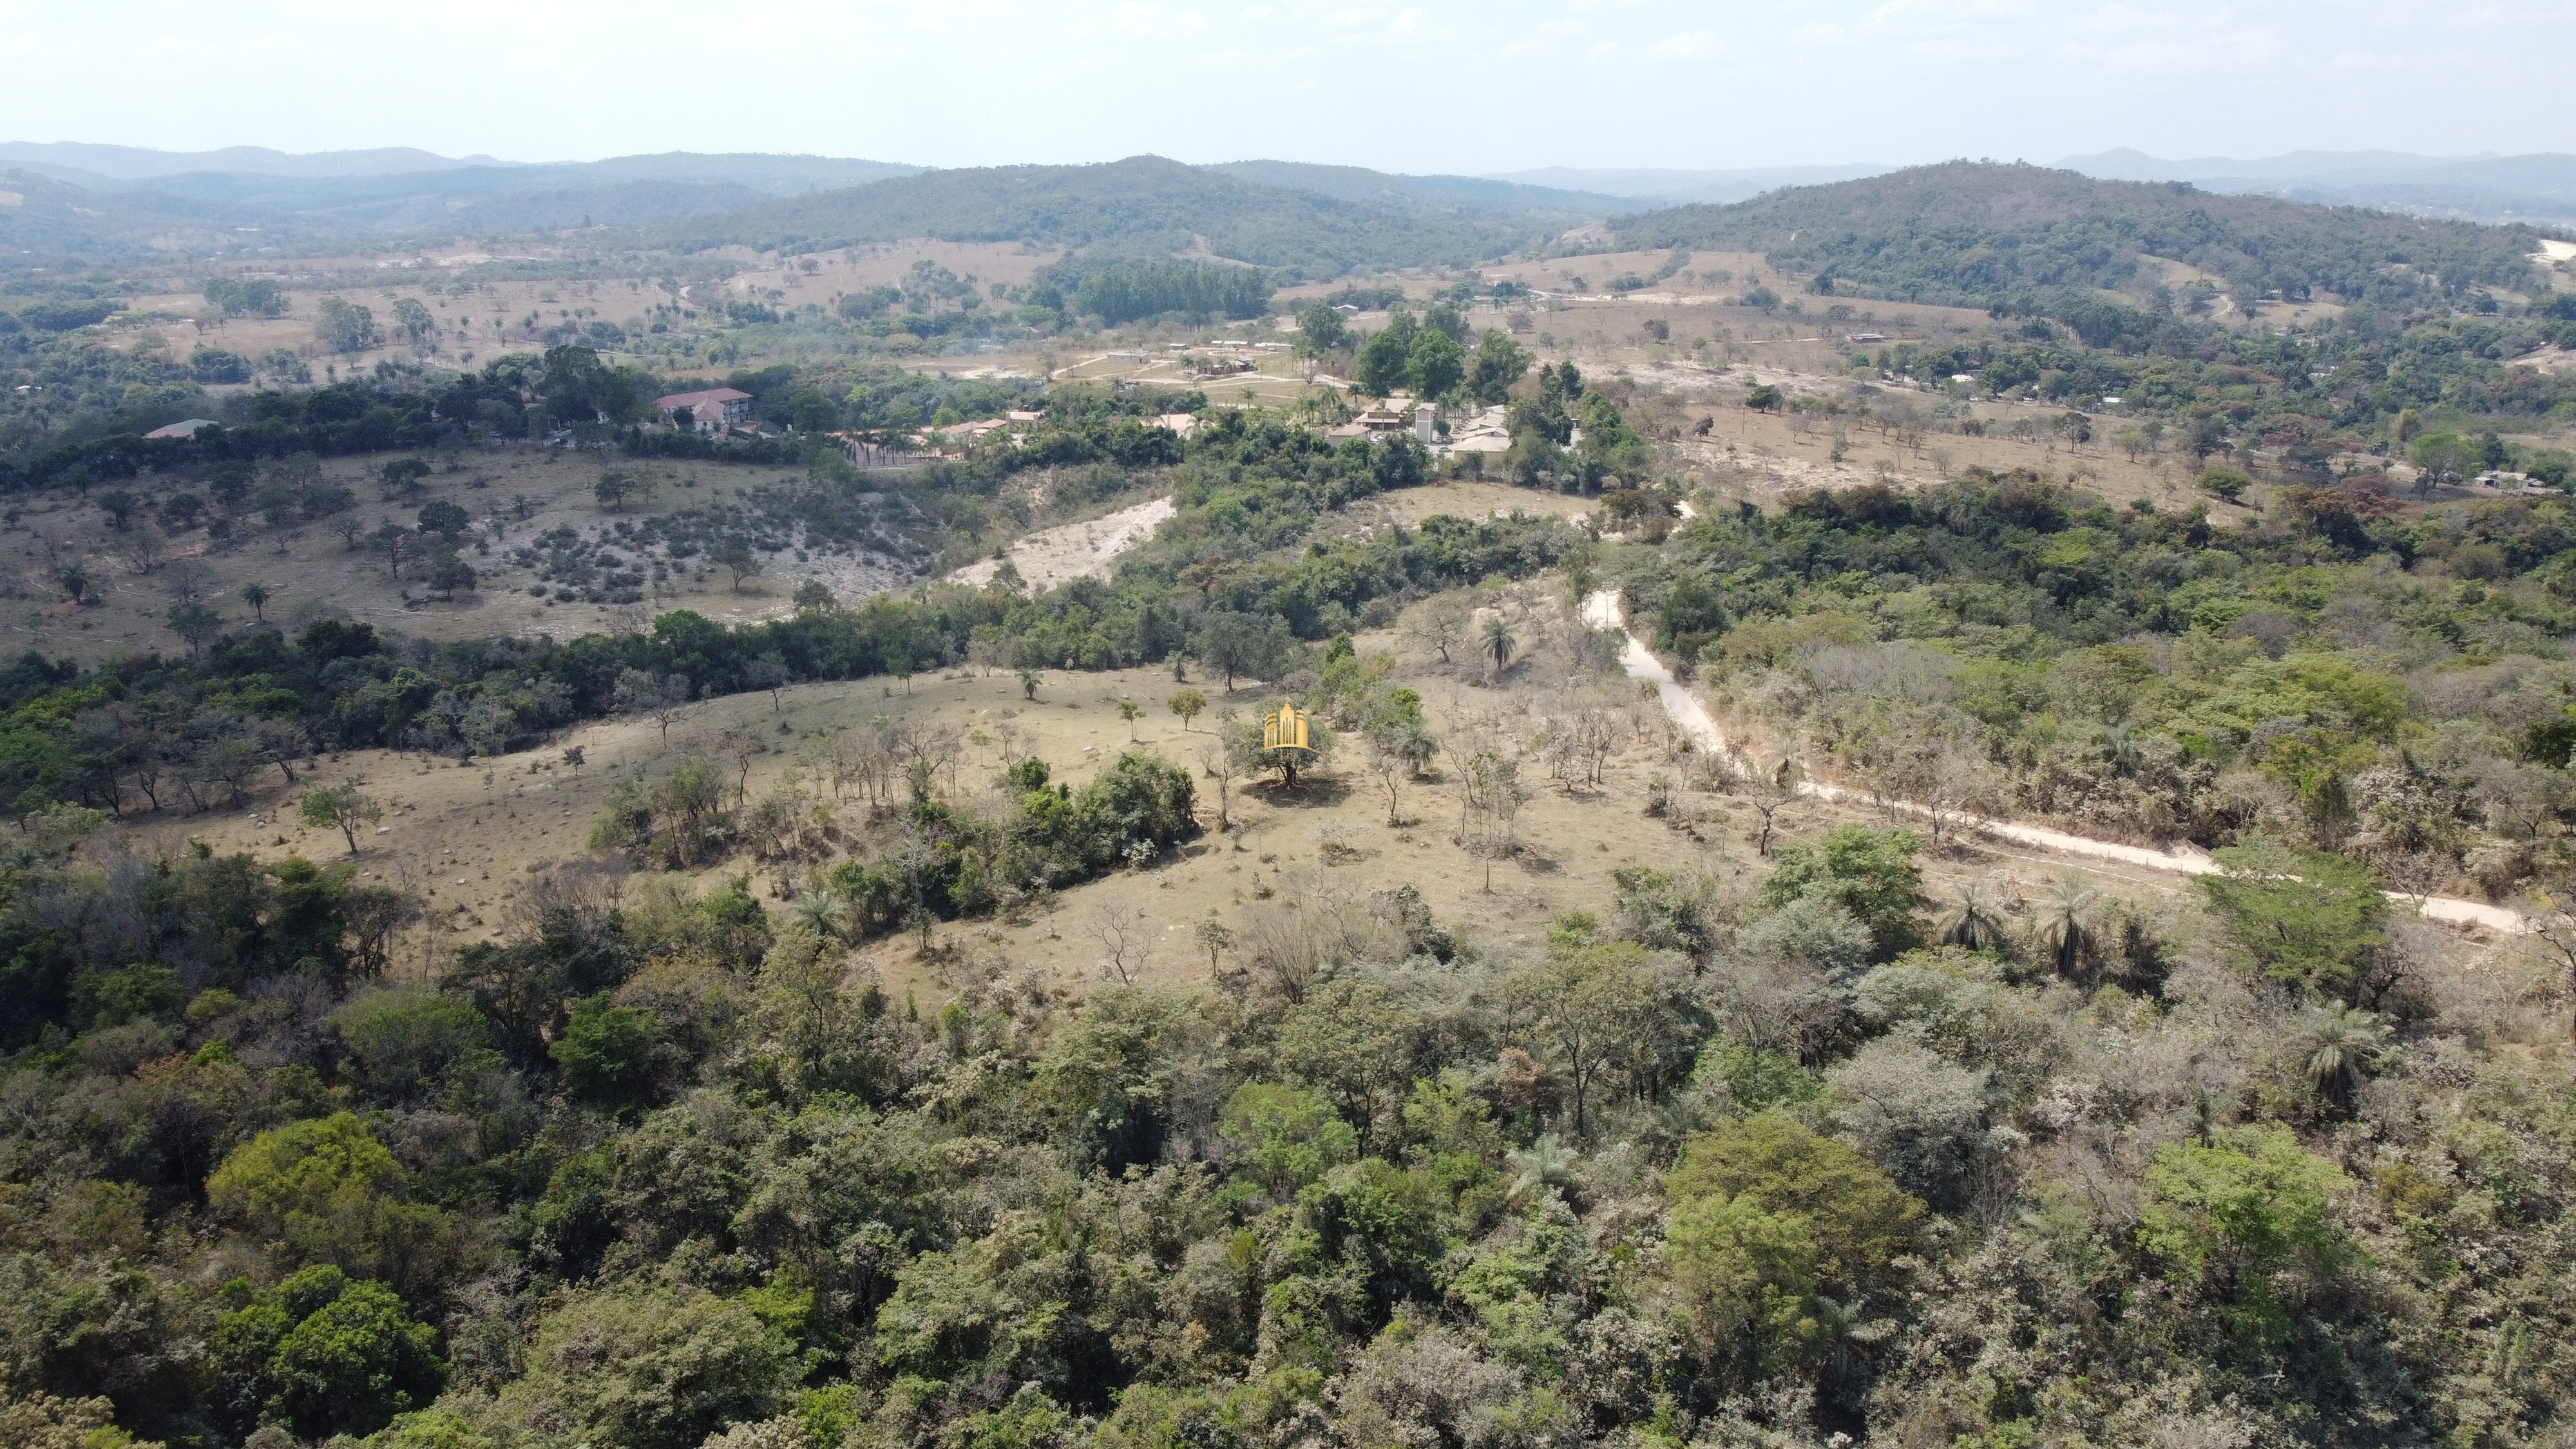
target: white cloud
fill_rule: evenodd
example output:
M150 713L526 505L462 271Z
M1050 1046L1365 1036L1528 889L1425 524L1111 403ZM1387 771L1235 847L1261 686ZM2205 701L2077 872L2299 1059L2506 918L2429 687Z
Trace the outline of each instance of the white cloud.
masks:
M1653 43L1648 49L1656 57L1669 60L1698 60L1715 59L1727 53L1730 48L1724 38L1714 31L1702 29L1669 35Z

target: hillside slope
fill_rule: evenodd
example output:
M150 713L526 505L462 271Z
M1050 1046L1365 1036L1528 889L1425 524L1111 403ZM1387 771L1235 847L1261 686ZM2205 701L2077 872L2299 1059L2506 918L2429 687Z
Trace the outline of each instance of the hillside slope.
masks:
M1464 206L1505 213L1561 218L1568 223L1642 209L1648 203L1605 194L1523 183L1502 178L1449 175L1411 175L1380 172L1366 168L1268 160L1253 160L1215 164L1201 168L1264 185L1308 191L1345 200L1447 208Z
M1734 206L1685 206L1623 219L1614 228L1630 245L1758 251L1792 272L1830 277L1832 288L1899 299L1977 305L2006 293L2052 287L2138 288L2141 253L2179 260L2226 279L2232 288L2401 300L2434 289L2517 285L2527 280L2536 235L2527 227L2494 227L2301 204L2263 196L2209 194L2182 183L2109 182L2034 166L1952 162L1836 184L1787 190Z
M1463 264L1499 255L1555 228L1540 221L1480 207L1363 201L1270 185L1149 155L1092 166L1024 166L938 171L779 202L744 213L663 227L656 238L680 246L752 245L826 247L926 236L959 241L1029 241L1071 246L1114 255L1160 255L1192 251L1200 242L1221 257L1319 275L1335 275L1357 265Z
M51 255L74 252L105 256L131 255L157 242L190 246L211 246L233 235L234 227L257 224L257 214L222 203L192 201L162 211L137 205L127 199L95 193L25 168L0 171L0 247L13 263L36 263Z

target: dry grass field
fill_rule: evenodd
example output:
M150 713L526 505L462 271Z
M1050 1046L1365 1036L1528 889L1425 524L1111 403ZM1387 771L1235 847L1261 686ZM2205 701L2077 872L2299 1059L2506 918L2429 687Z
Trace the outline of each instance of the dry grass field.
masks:
M801 581L818 578L847 602L896 585L910 575L896 560L874 553L781 552L740 589L701 553L646 584L633 604L533 595L538 572L513 556L563 530L619 548L617 528L679 510L736 508L761 486L802 480L803 470L663 462L615 465L591 454L521 446L460 453L453 471L433 472L412 498L386 499L377 473L392 454L319 460L321 481L351 490L356 504L341 515L277 526L243 512L229 538L215 539L204 526L180 528L150 510L136 514L121 530L98 504L110 490L46 491L14 502L0 531L0 614L15 647L92 662L121 653L185 648L166 626L169 608L184 594L202 597L234 623L253 617L240 589L255 582L269 591L265 617L288 625L327 613L430 639L547 634L561 638L631 624L638 614L685 607L729 623L782 615ZM461 554L478 574L478 587L440 599L411 564L397 578L382 551L341 537L341 524L415 523L424 504L454 502L491 540L488 553L468 544ZM612 465L654 484L647 501L616 512L601 507L594 485ZM56 582L59 565L79 559L96 592L92 603L74 608ZM202 486L152 487L128 490L164 498L174 491L204 497ZM649 555L631 547L622 556L642 570Z
M855 854L872 854L887 833L861 796L832 801L826 761L834 735L897 723L953 734L961 748L940 793L973 809L1001 809L995 778L1005 758L1034 753L1077 787L1125 749L1153 751L1198 775L1200 837L1146 866L1067 889L1020 919L943 923L926 951L911 937L878 940L860 953L896 991L911 987L934 999L970 981L1007 977L1053 993L1075 995L1104 975L1103 928L1117 918L1147 945L1128 965L1150 979L1200 979L1211 968L1194 928L1210 918L1241 934L1264 916L1412 883L1443 922L1505 949L1536 947L1552 914L1609 907L1617 865L1704 870L1748 885L1763 873L1750 805L1692 785L1694 774L1659 712L1568 619L1553 578L1479 598L1510 616L1525 647L1500 680L1463 655L1446 664L1393 630L1361 636L1360 649L1396 656L1394 677L1422 692L1430 728L1451 747L1425 776L1387 793L1351 750L1289 791L1237 779L1225 793L1235 830L1217 832L1219 788L1198 765L1220 713L1256 714L1270 699L1248 681L1232 697L1201 679L1214 708L1191 730L1162 706L1177 686L1165 669L1045 675L1032 702L1013 676L964 670L916 678L909 694L884 681L810 685L708 701L664 739L650 721L613 719L568 731L541 749L471 762L364 750L326 758L310 778L354 781L391 808L380 829L362 836L358 870L418 892L428 910L396 962L400 975L428 974L462 942L498 935L537 875L559 869L601 873L607 889L637 890L643 879L584 848L592 826L621 778L659 775L688 753L709 753L739 771L748 799L792 789L837 818ZM241 810L142 818L125 827L123 848L146 855L195 842L265 858L346 859L338 832L299 825L281 783ZM2021 847L1968 843L1927 860L1934 895L1959 879L1991 880L2004 901L2029 901L2069 869L2132 900L2164 901L2182 882L2148 870L2065 861ZM1477 747L1518 754L1529 798L1513 823L1519 849L1495 856L1459 845L1455 757ZM1617 719L1619 740L1597 783L1556 783L1533 739L1585 709ZM813 863L734 856L688 876L695 890L744 874L772 902L791 894ZM1781 811L1783 839L1803 838L1869 814L1858 807L1805 800ZM1647 816L1648 784L1661 778L1671 790L1670 819ZM586 760L579 772L564 764L564 749L579 746ZM1122 699L1145 707L1132 725L1119 716Z

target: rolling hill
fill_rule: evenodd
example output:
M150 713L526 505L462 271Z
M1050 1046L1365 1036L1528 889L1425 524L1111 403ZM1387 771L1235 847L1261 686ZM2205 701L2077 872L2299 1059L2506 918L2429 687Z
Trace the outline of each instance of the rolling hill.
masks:
M225 244L238 235L237 227L257 225L257 214L214 202L160 211L138 206L121 197L93 192L28 169L0 170L0 253L5 253L5 264L43 264L43 260L72 252L108 256L140 252L156 244L208 250Z
M2178 182L2113 182L2035 166L1953 162L1835 184L1791 189L1732 206L1684 206L1620 219L1614 228L1626 244L1759 251L1790 272L1829 279L1830 289L1893 299L1975 305L2015 292L2070 287L2137 290L2145 283L2140 254L2175 259L2227 280L2231 288L2401 300L2430 287L2515 286L2528 280L2533 230L2424 219L2352 207L2329 208L2256 195L2218 195Z
M1724 170L1554 167L1502 174L1494 179L1530 187L1570 189L1577 192L1606 194L1624 201L1627 211L1692 203L1725 204L1744 200L1785 187L1824 184L1882 174L1897 168L1870 162L1835 165L1773 167Z
M1569 223L1645 208L1642 202L1603 193L1526 184L1501 178L1449 175L1409 175L1378 172L1367 168L1265 160L1213 164L1202 168L1265 185L1308 191L1346 200L1439 208L1461 205L1560 218Z
M18 171L64 189L65 202L41 229L0 210L0 240L23 249L63 249L114 253L165 244L216 248L254 227L266 242L308 243L431 232L486 234L590 223L640 226L750 208L817 189L852 187L915 173L919 168L866 160L793 155L665 153L578 163L521 165L478 158L461 162L410 149L297 157L247 147L200 153L141 152L129 147L0 145L0 160L26 156ZM325 164L346 164L346 173L317 172ZM172 169L202 161L202 169Z
M1081 248L1099 255L1156 256L1197 252L1312 275L1336 275L1360 265L1465 264L1503 254L1570 224L1570 212L1469 203L1433 204L1419 196L1366 200L1301 187L1272 184L1151 155L1091 166L1025 166L933 171L862 187L808 195L747 211L652 229L647 238L686 248L742 244L816 248L926 236L953 240L1025 241Z
M2576 155L2544 153L2504 156L2437 157L2385 151L2337 152L2304 151L2263 158L2204 157L2169 160L2124 148L2093 155L2066 158L2060 165L2098 178L2120 180L2186 180L2207 191L2264 194L2313 203L2361 205L2419 216L2564 225L2576 222Z

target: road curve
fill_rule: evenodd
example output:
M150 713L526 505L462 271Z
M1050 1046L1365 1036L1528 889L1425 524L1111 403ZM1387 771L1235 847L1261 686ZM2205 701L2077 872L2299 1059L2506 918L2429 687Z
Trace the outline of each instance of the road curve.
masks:
M1586 598L1581 612L1585 624L1598 629L1619 629L1625 642L1619 659L1623 669L1633 678L1654 683L1663 709L1693 739L1694 746L1722 756L1739 756L1700 700L1625 626L1616 589L1601 589ZM2220 868L2207 852L2189 844L2160 848L2104 841L2023 822L1972 817L1964 823L1975 833L2070 855L2187 875L2215 874ZM2528 933L2530 921L2512 909L2463 899L2388 892L2390 900L2414 905L2423 917L2454 924L2479 926L2509 934ZM1800 793L1831 801L1864 798L1845 787L1809 779L1799 785ZM1917 816L1930 816L1930 808L1913 802L1872 800L1870 804Z

